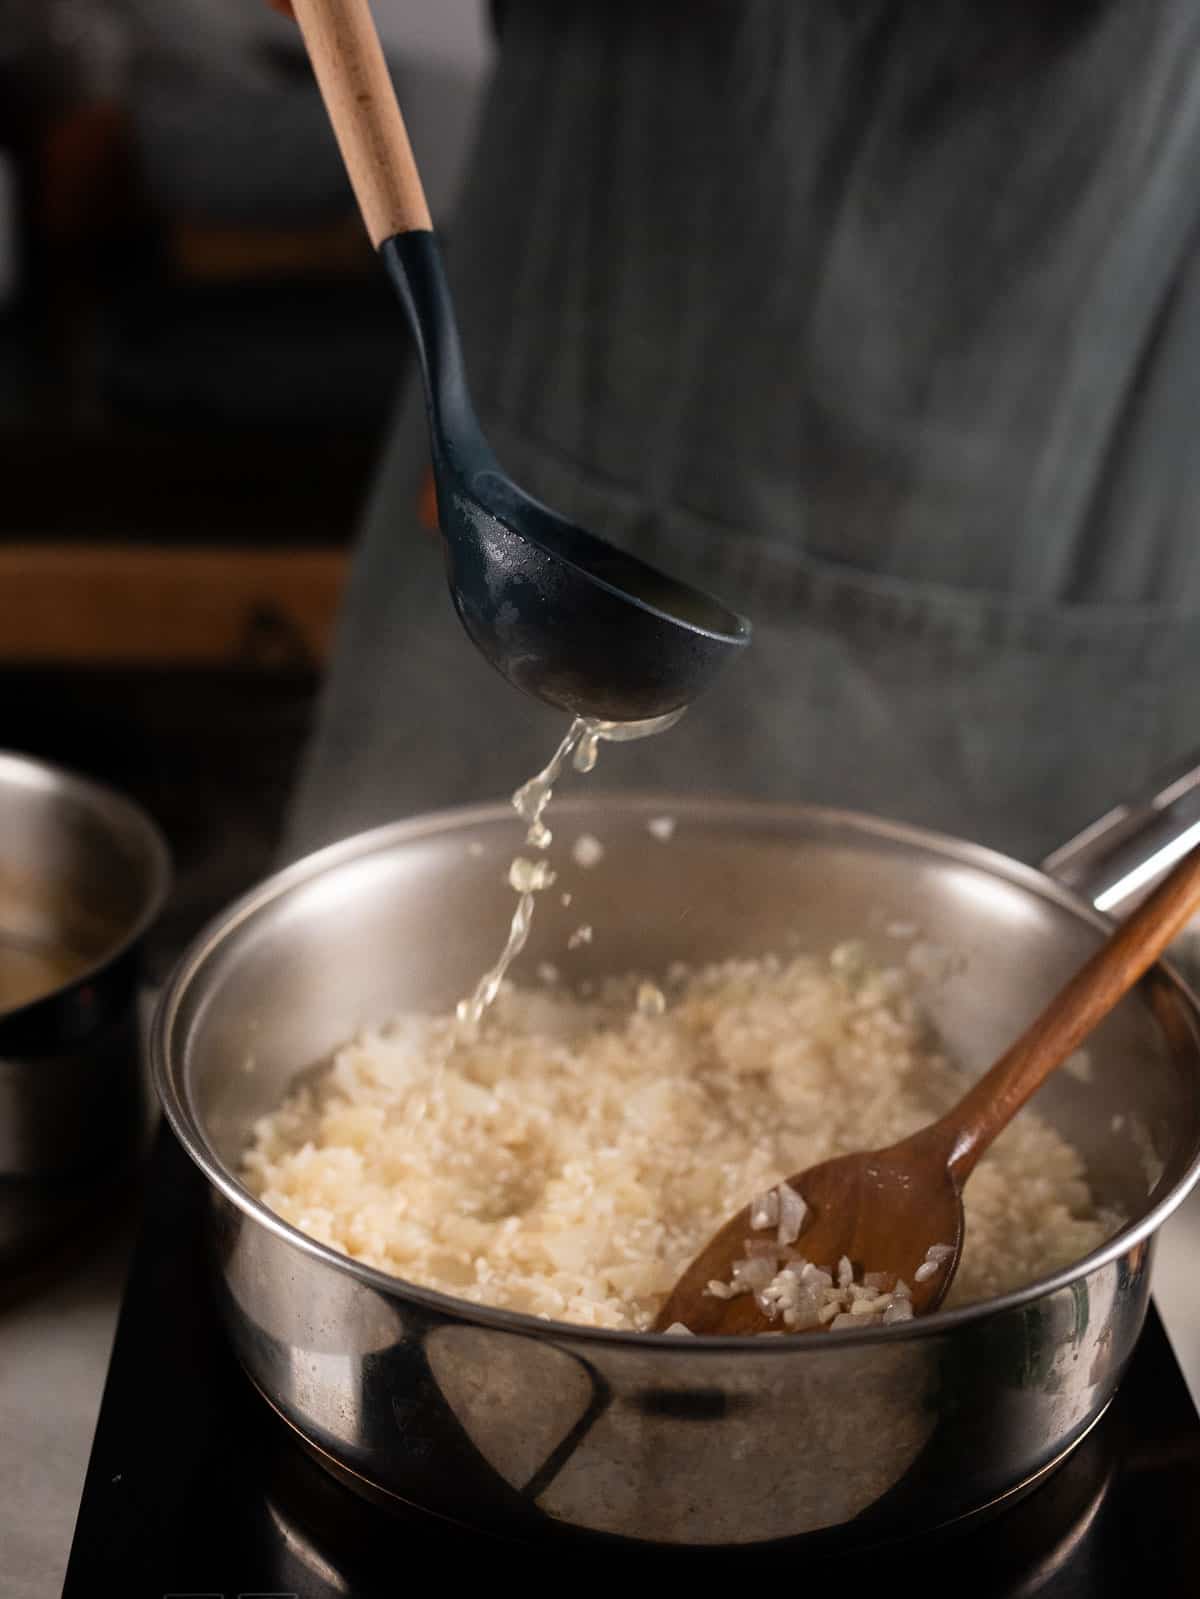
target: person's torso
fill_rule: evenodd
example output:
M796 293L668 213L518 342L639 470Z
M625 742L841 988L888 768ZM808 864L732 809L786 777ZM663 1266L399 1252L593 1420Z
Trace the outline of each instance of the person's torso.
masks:
M670 737L614 754L611 781L720 788L866 808L969 833L1027 856L1047 849L1191 742L1190 680L1200 662L1200 550L1191 529L1200 459L1189 440L1193 390L1200 388L1200 294L1192 241L1200 211L1200 15L1189 3L860 3L722 0L647 5L515 0L451 251L469 366L482 421L507 468L549 503L748 611L759 631L745 662ZM463 765L469 720L427 748L433 767L403 778L394 808L500 791L547 724L465 658L459 667L492 750ZM411 573L395 570L392 604L404 609L414 672L421 649L469 649Z

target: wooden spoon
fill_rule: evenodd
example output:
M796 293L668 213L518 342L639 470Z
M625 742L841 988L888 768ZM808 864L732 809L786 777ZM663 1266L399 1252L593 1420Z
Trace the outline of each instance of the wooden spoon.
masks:
M1110 1012L1200 908L1200 847L1185 857L1140 907L1087 962L1014 1045L969 1090L957 1105L932 1125L886 1149L834 1158L787 1180L809 1207L795 1249L807 1260L834 1273L841 1257L850 1259L857 1282L867 1273L881 1273L910 1285L915 1316L935 1310L945 1297L961 1255L964 1226L961 1188L985 1151L1031 1096ZM786 1331L782 1319L769 1320L752 1292L725 1299L708 1292L710 1280L727 1285L750 1240L771 1238L769 1233L751 1230L749 1206L727 1222L679 1280L654 1324L658 1332L680 1323L696 1334L723 1335ZM953 1251L934 1272L917 1275L931 1246L948 1245Z

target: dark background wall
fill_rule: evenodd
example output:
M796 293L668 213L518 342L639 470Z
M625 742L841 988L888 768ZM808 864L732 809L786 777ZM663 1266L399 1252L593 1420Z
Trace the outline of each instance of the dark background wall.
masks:
M407 356L402 326L366 244L294 26L251 0L0 0L0 747L34 752L118 784L148 804L169 831L181 874L175 911L162 932L164 961L199 921L269 866L276 832L321 677L349 546ZM453 240L453 202L492 42L484 0L376 0L375 9L438 222Z

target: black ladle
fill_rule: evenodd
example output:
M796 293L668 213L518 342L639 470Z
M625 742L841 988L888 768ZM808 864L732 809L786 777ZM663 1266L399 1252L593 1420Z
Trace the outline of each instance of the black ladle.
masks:
M439 519L453 601L467 632L486 658L517 687L572 714L621 723L660 717L688 705L750 638L749 622L707 595L673 579L564 519L528 495L503 472L481 431L471 403L452 303L420 180L367 0L292 0L294 9L367 229L402 300L417 349L425 386Z

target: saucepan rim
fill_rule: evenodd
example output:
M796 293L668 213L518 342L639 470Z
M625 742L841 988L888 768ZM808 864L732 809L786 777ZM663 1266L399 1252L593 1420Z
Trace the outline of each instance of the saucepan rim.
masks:
M311 1258L392 1298L408 1299L451 1318L511 1333L577 1345L598 1344L693 1355L730 1353L775 1358L806 1352L803 1359L875 1343L933 1337L1031 1304L1068 1287L1128 1253L1158 1230L1200 1178L1200 1142L1183 1172L1146 1212L1074 1263L1007 1294L928 1315L905 1324L848 1331L822 1339L667 1334L586 1326L473 1303L411 1282L355 1260L293 1227L250 1193L212 1148L190 1090L178 1031L180 1011L220 948L253 916L309 882L356 861L416 841L477 826L513 822L511 806L498 802L428 812L358 833L309 854L271 875L211 920L183 954L159 998L151 1029L150 1054L154 1085L174 1135L211 1185L243 1214ZM943 833L848 809L738 799L607 790L601 795L565 799L554 806L560 821L606 808L624 816L648 813L710 822L745 820L760 825L804 823L917 848L929 855L984 870L1067 909L1095 929L1110 929L1112 921L1047 874L996 851ZM1194 1052L1200 1062L1200 1003L1168 961L1151 970L1180 997Z
M18 786L44 795L67 794L88 807L95 816L128 832L143 853L148 878L138 911L119 935L106 943L102 951L65 981L21 1004L0 1011L0 1033L18 1021L23 1025L40 1007L50 1008L67 993L91 981L111 967L142 940L163 910L171 887L172 873L170 852L163 833L148 812L126 795L107 785L50 762L12 750L0 749L0 791Z

